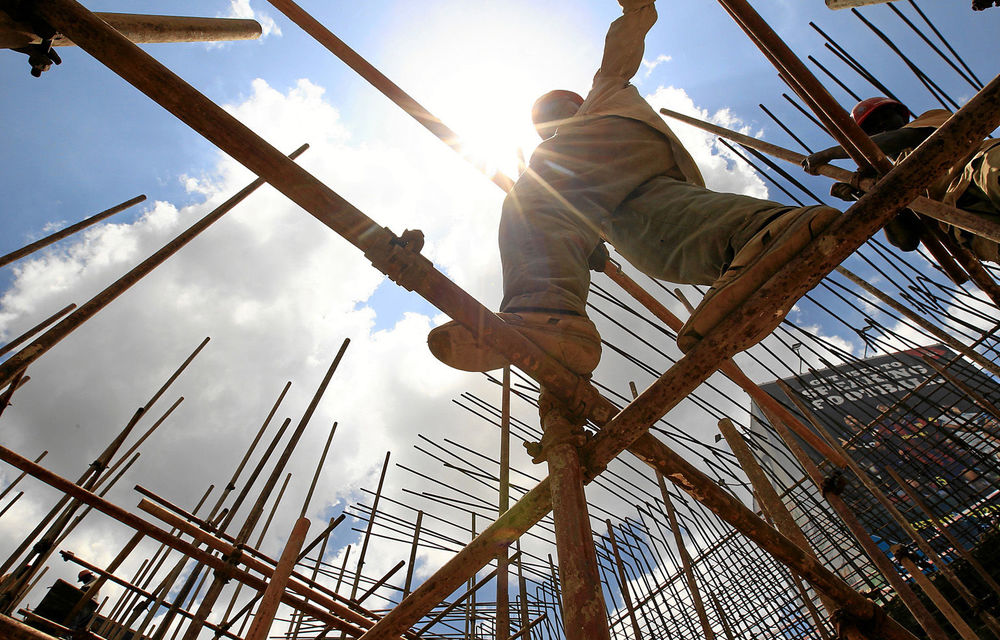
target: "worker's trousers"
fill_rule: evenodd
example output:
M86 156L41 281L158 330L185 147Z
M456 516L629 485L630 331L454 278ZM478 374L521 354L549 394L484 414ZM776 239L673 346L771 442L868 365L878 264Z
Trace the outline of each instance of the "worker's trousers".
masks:
M738 250L771 219L793 209L777 203L734 194L717 193L683 180L676 167L669 145L661 134L640 122L611 116L579 127L566 127L535 150L529 167L504 203L499 236L505 286L500 311L557 311L584 314L590 279L588 258L603 234L624 258L648 275L679 284L710 284L720 277Z
M958 199L956 206L974 213L997 224L1000 224L1000 143L978 154L966 167L963 178L968 181L969 185ZM964 244L972 249L980 259L1000 264L1000 247L997 242L953 228L950 231Z

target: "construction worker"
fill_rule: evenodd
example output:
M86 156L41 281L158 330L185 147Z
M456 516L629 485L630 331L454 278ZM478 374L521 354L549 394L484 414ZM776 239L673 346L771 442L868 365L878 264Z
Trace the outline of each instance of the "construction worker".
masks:
M979 215L989 220L1000 223L1000 140L988 139L975 148L950 171L926 190L928 197ZM882 150L887 156L899 160L933 133L950 117L951 113L943 109L933 109L922 114L910 122L910 110L898 101L884 97L873 97L859 102L852 110L852 117ZM920 243L920 225L914 213L904 210L884 228L891 243L905 251L913 251ZM996 242L947 225L943 225L958 242L972 250L981 260L1000 263L1000 247ZM802 162L806 171L815 174L818 167L837 159L845 159L850 157L839 145L810 155ZM851 200L850 189L839 189L835 186L831 193Z
M600 69L586 98L568 90L553 91L539 98L531 115L542 141L503 204L499 235L503 275L501 318L574 372L589 375L600 359L600 336L585 312L590 278L587 260L604 235L635 267L654 277L677 283L713 285L678 336L680 349L688 351L840 213L828 206L796 208L741 195L718 193L706 189L698 167L675 135L630 82L642 62L645 36L657 19L654 0L619 0L624 14L610 25ZM450 366L467 371L487 371L507 365L505 359L477 341L471 332L454 321L432 330L427 340L434 355ZM763 338L780 322L786 309L760 318L759 332L747 347Z

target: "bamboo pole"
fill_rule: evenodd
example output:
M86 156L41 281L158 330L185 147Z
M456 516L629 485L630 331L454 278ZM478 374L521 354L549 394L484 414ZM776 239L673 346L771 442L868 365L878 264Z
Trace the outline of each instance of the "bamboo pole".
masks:
M263 179L258 178L250 184L165 245L48 330L28 345L0 365L0 386L9 380L13 374L25 368L124 293L136 283L155 269L265 183ZM304 145L285 158L291 162L307 149L309 145Z
M310 524L308 518L300 517L295 524L277 565L269 581L245 640L267 640L270 628L293 569L299 552L305 540Z
M140 195L135 197L65 228L19 249L0 257L0 268L28 256L37 251L114 215L146 200L146 195Z
M322 544L317 554L317 557L310 577L312 581L316 580L325 555L326 551L333 529L340 520L331 518L329 524L317 539L317 541L322 540ZM305 615L298 611L298 618L292 636L293 639L297 639ZM297 561L302 561L307 555L312 545L308 545L300 554ZM342 519L343 515L339 517Z

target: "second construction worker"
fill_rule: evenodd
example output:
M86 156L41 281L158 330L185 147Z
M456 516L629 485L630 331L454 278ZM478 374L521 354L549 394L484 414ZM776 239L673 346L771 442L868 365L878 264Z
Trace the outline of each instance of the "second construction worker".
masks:
M970 212L996 223L1000 223L1000 140L989 138L973 149L948 172L928 189L928 197ZM901 103L888 97L873 97L860 102L852 109L852 117L858 124L887 155L897 160L924 141L950 117L951 113L943 109L930 110L910 121L910 110ZM915 250L919 244L920 226L914 215L905 210L885 227L887 238L896 246L907 251ZM945 225L958 242L972 250L980 260L1000 263L1000 247L997 242ZM802 164L807 172L816 173L817 167L833 160L848 158L848 154L838 145L809 155Z
M645 36L658 18L653 0L619 0L624 14L610 25L600 69L586 98L569 91L553 91L539 98L531 113L542 141L530 158L529 165L503 203L499 237L503 276L503 295L500 317L574 372L588 375L600 361L600 336L585 312L590 280L588 258L604 237L634 266L653 277L677 283L713 285L679 334L678 346L686 352L836 218L840 212L825 206L796 208L754 198L708 190L693 159L675 135L630 82L643 60ZM443 363L467 371L488 371L509 364L458 323L452 321L433 330L427 339L431 350ZM760 318L757 342L779 324L787 308Z

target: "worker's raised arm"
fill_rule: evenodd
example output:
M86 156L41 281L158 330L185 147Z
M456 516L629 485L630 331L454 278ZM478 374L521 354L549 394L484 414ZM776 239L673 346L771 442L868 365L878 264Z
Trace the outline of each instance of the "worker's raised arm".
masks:
M902 128L874 135L870 137L884 153L890 157L894 158L903 151L917 146L936 129L927 127L917 127L915 128ZM803 168L809 173L816 175L819 166L827 164L832 160L845 159L850 156L839 145L809 155L803 162Z
M605 48L601 65L594 79L595 87L599 82L621 81L622 85L627 84L639 69L643 58L645 37L657 19L657 15L653 0L618 0L624 11L623 15L612 23L606 37Z

